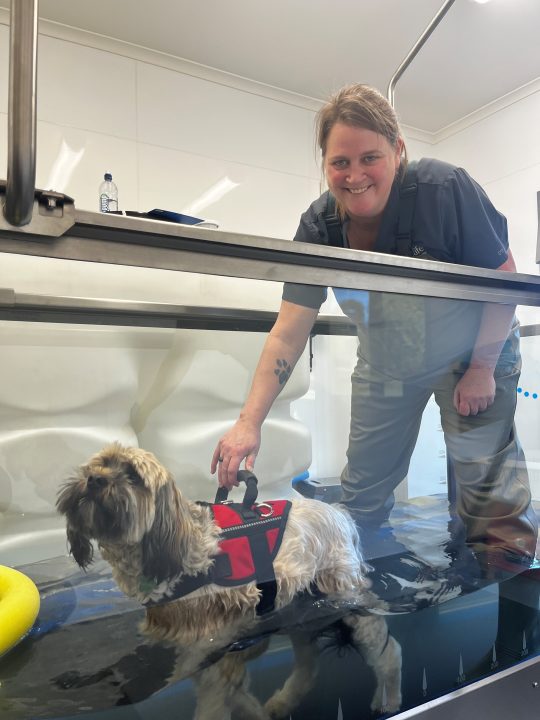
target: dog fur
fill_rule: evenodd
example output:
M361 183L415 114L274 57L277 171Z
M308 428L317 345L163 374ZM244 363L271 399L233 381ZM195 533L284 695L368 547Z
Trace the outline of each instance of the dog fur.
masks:
M317 653L316 636L298 629L291 634L296 663L286 683L263 706L247 690L245 663L258 649L223 654L215 663L216 651L223 650L247 633L253 633L259 621L255 611L261 593L254 582L238 587L204 586L182 599L166 601L179 577L208 571L217 552L220 530L214 523L208 507L190 501L181 494L172 477L151 452L114 443L95 455L60 489L56 508L66 516L68 544L78 565L84 569L92 562L94 539L104 559L111 565L114 579L124 593L144 604L151 600L160 604L148 607L142 630L155 640L172 642L186 653L180 653L183 676L192 675L196 685L198 720L224 720L233 710L247 720L287 717L314 683ZM345 508L303 498L293 500L288 522L274 565L277 588L276 611L286 606L302 593L309 592L314 585L331 599L349 602L359 609L381 606L370 592L356 528ZM382 615L345 612L342 621L348 628L352 642L375 672L376 686L371 709L397 712L401 703L401 648L389 633Z

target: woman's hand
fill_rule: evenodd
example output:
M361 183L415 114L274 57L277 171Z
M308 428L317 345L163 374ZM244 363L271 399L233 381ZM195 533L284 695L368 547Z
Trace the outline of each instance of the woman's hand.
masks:
M252 473L261 442L261 427L274 401L284 386L305 346L318 313L318 309L300 306L283 300L275 323L267 338L256 369L250 391L237 422L219 441L213 455L211 466L212 475L218 469L218 483L229 490L238 484L237 475L242 459L246 459L245 468Z
M261 437L260 426L243 418L239 418L233 427L219 441L213 455L211 466L211 473L214 474L217 467L218 473L218 484L230 490L238 485L237 474L242 460L246 458L245 467L248 471L253 471L256 458L259 450Z
M486 410L494 401L496 389L496 384L493 375L493 369L488 367L484 368L469 367L455 387L454 394L454 405L458 413L464 416L475 415Z

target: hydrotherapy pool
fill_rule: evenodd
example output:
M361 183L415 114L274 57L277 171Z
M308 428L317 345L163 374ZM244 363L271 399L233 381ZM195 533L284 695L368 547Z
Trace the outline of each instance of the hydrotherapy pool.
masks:
M207 468L217 437L235 420L276 306L276 281L233 277L244 265L236 256L221 281L223 293L244 307L213 308L201 297L190 307L144 301L140 303L12 294L2 300L3 374L11 379L0 388L2 533L0 537L0 563L18 567L38 584L43 604L31 634L0 660L2 718L138 717L194 717L196 701L192 677L179 674L176 649L147 641L136 629L144 610L119 592L102 560L84 575L67 555L64 523L54 509L57 490L76 465L113 439L153 450L172 471L182 491L194 499L211 500L216 486ZM402 715L432 711L443 717L444 708L473 695L485 679L502 684L510 670L527 671L537 657L537 566L486 573L481 558L471 556L448 510L446 457L436 411L428 405L409 472L399 488L390 526L377 538L365 538L365 551L372 561L374 590L390 601L389 629L402 648ZM295 497L291 479L308 476L309 482L296 487L330 500L345 456L350 415L350 377L358 345L349 321L331 308L321 314L308 348L267 421L257 465L261 498ZM307 597L286 616L270 616L258 636L231 649L246 654L252 695L263 704L291 673L292 649L287 627L311 628L324 648L315 684L291 716L295 718L367 718L374 687L373 677L360 656L336 645L332 627L341 609ZM539 420L533 395L539 385L536 336L531 319L536 296L529 280L517 280L507 291L509 301L521 300L523 364L516 419L527 459L533 498L539 498L537 479ZM377 293L401 291L402 262L385 277L375 261L355 258L338 278L334 266L320 282L372 289L376 270ZM403 264L421 283L413 289L429 293L438 291L466 297L457 279L414 260ZM196 273L176 270L174 286L191 296L208 264L207 251ZM284 268L284 279L310 279L306 268Z

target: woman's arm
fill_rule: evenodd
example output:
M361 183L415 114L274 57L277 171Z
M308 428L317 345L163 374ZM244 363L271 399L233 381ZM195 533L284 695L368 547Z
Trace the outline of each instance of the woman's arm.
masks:
M283 301L276 321L268 336L259 360L248 397L234 426L220 440L214 452L210 471L214 473L217 467L219 484L228 488L238 484L237 473L243 459L246 458L245 468L252 471L259 448L261 427L274 401L286 383L303 351L313 325L317 317L318 310Z
M481 321L469 367L456 386L454 394L454 406L461 415L475 415L485 410L493 403L495 396L495 388L494 371L503 346L508 336L513 320L515 312L515 305L510 305L485 303ZM510 249L507 260L497 269L502 271L515 272L516 268Z

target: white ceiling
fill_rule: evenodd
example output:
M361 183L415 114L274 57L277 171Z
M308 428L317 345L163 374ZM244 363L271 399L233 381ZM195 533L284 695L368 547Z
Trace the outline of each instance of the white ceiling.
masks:
M443 4L443 0L243 0L63 0L39 0L39 17L170 54L320 100L346 82L357 81L373 84L386 94L388 83L400 63ZM397 85L394 102L403 123L428 132L437 132L481 107L540 77L540 0L491 0L484 5L472 0L456 0L448 12ZM9 7L10 0L0 0L0 6Z

